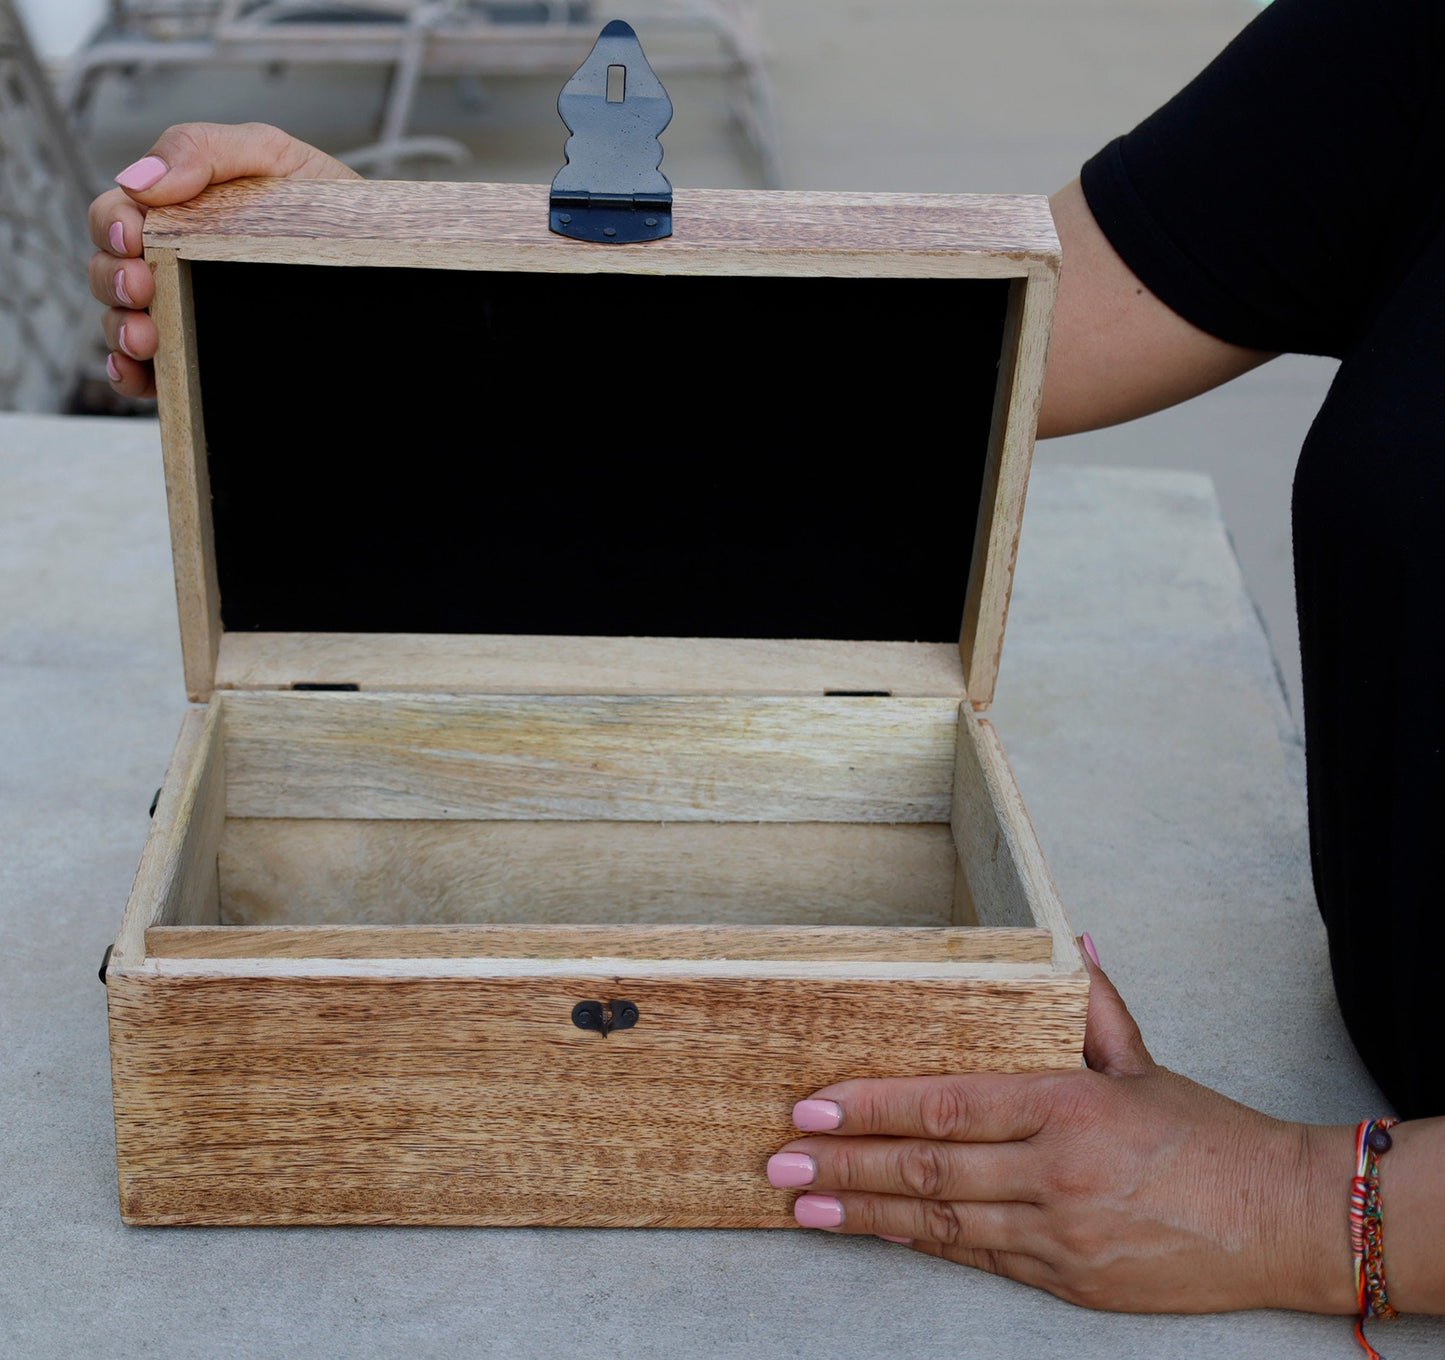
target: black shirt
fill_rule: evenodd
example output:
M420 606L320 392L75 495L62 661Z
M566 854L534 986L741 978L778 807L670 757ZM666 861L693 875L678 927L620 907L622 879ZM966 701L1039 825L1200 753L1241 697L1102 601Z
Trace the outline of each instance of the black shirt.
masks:
M1221 339L1253 348L1332 355L1344 361L1303 446L1293 486L1294 555L1301 642L1312 865L1342 1011L1355 1043L1390 1100L1407 1118L1445 1113L1445 485L1445 4L1431 0L1275 0L1195 81L1134 131L1110 144L1083 168L1083 191L1101 228L1143 283L1178 314Z

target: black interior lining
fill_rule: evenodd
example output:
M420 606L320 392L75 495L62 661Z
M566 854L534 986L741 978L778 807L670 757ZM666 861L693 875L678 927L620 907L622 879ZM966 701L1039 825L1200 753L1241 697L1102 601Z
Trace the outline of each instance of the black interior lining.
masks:
M990 425L1008 281L569 275L196 262L191 265L224 626L229 630L492 633L954 641L958 636Z

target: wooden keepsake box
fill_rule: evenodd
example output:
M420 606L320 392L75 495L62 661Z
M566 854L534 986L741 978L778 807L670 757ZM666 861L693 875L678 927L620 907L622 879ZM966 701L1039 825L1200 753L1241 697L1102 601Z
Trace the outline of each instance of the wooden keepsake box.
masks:
M994 692L1060 258L1046 201L1036 198L678 190L671 238L634 245L587 244L549 232L546 188L475 184L248 181L148 215L145 250L157 280L158 388L189 708L107 972L121 1211L134 1224L356 1223L791 1226L790 1194L767 1186L764 1160L792 1136L791 1105L821 1086L847 1077L1075 1068L1081 1060L1088 978L986 707Z

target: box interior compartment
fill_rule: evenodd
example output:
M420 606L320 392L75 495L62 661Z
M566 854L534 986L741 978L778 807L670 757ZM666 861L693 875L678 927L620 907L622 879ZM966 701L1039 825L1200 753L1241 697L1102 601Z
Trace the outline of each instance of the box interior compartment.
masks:
M1026 819L1009 817L1011 779L991 727L954 699L878 697L463 695L230 691L191 715L176 760L187 769L157 812L175 823L163 909L151 917L146 953L215 956L622 956L1050 962L1062 922Z
M592 924L953 925L956 854L949 825L957 703L947 699L551 696L483 697L235 693L222 696L228 814L219 846L220 920L227 924L371 922L385 924L535 923Z

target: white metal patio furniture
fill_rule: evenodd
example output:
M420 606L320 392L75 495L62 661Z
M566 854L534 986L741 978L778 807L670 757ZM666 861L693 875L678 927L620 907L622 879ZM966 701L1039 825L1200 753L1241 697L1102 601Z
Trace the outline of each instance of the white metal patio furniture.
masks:
M97 323L99 310L88 293L85 264L91 252L85 229L89 178L73 137L53 97L50 84L37 62L11 0L0 0L0 410L59 412L73 404L84 376L101 377L104 352Z
M110 0L109 15L69 65L61 86L61 103L76 117L83 113L98 79L107 71L146 71L160 68L290 64L382 64L393 69L376 142L343 157L359 169L389 174L400 159L421 155L460 159L469 153L458 143L446 138L417 138L407 135L422 76L491 77L570 74L589 52L601 20L595 0ZM626 18L641 30L657 73L708 72L727 78L735 88L734 111L757 157L765 185L780 185L783 168L754 0L634 0L603 16Z

